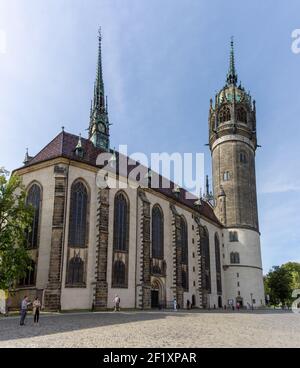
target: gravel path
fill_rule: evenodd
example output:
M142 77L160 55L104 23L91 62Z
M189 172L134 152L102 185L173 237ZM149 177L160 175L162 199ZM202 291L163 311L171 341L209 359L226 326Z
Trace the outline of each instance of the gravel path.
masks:
M173 312L148 311L150 312L122 312L118 313L108 312L42 315L40 326L33 326L32 315L27 316L27 326L19 327L19 317L0 318L0 347L150 347L272 347L300 347L300 315L289 312L272 311L256 312L213 312L195 311L187 312L181 311Z

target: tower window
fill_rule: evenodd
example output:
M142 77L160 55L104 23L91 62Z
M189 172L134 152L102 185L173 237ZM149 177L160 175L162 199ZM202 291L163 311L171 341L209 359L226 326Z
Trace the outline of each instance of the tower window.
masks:
M223 174L223 181L229 181L230 179L230 175L229 171L225 171Z
M247 157L245 153L243 152L241 152L239 156L240 156L240 162L243 163L247 163Z
M237 111L237 120L244 123L247 123L247 113L245 109L241 107L241 109L240 107Z
M238 240L238 235L237 231L230 231L229 234L229 241L232 242L237 242Z
M219 122L222 123L232 120L231 119L230 109L227 107L225 106L220 110L219 115Z
M239 264L240 262L240 257L238 252L231 252L230 255L230 262L233 264Z

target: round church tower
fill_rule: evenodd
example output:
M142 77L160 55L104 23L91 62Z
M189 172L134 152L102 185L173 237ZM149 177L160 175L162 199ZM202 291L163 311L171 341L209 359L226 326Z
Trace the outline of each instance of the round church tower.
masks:
M265 304L264 294L258 218L255 170L255 154L257 146L256 125L256 115L255 102L242 86L237 84L238 79L235 68L233 42L231 40L230 64L225 85L215 97L215 102L210 101L209 122L209 144L212 156L213 182L216 215L224 227L223 241L224 247L223 265L225 278L225 283L228 301L235 304L238 302L244 306L255 307Z

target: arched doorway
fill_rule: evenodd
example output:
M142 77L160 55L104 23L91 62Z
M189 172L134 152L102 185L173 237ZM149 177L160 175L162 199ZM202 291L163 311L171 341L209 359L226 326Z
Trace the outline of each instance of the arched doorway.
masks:
M162 281L157 278L153 278L151 284L151 308L160 308L164 307L165 303L165 299L164 286Z
M236 304L239 303L241 309L243 306L243 298L239 296L237 297L236 298Z
M194 294L192 296L192 307L195 307L196 305L196 298Z
M222 302L222 298L220 295L218 298L218 308L222 308L223 306Z

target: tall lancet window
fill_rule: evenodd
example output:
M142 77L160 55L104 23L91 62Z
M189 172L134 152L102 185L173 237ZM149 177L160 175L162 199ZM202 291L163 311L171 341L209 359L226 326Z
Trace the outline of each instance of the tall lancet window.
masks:
M72 186L71 191L70 215L69 226L69 246L75 248L83 248L87 246L87 223L88 215L87 217L88 205L88 194L86 186L80 181L76 181Z
M188 240L187 225L185 220L182 216L181 221L181 232L182 250L182 264L188 264Z
M70 259L68 267L68 284L71 285L82 284L84 281L84 262L80 257L79 255L75 255L74 257Z
M153 207L152 212L152 258L158 258L163 259L164 255L164 223L162 211L158 205L157 205Z
M114 243L113 245L115 250L122 251L128 251L129 229L129 208L128 204L127 199L124 194L121 192L116 195L115 199L114 210Z
M41 189L39 185L35 184L33 184L28 191L26 201L27 205L31 205L33 208L33 214L32 225L30 231L28 231L27 236L27 245L28 249L38 249L39 233L40 214L41 208Z
M215 253L216 271L216 275L217 291L218 293L222 293L222 289L221 270L221 265L220 248L220 244L218 234L217 236L217 232L215 235Z
M201 230L201 235L200 239L201 245L201 252L203 259L203 264L202 262L203 270L203 274L204 288L209 294L211 291L211 281L210 260L210 252L209 239L209 235L208 231L206 227L202 227Z
M187 225L186 221L184 217L181 217L181 254L182 274L182 285L183 289L187 291L188 289L188 238Z

